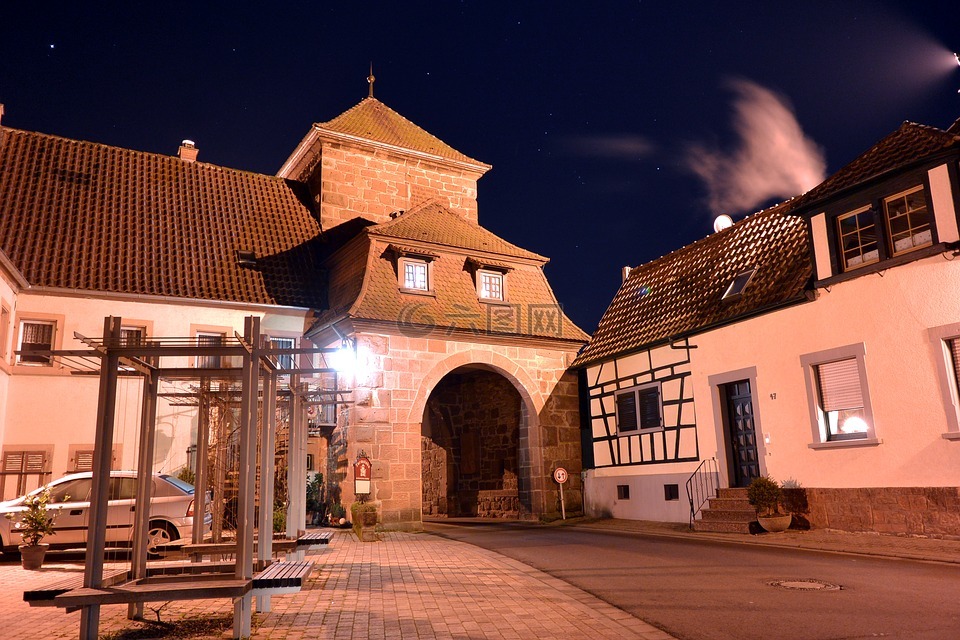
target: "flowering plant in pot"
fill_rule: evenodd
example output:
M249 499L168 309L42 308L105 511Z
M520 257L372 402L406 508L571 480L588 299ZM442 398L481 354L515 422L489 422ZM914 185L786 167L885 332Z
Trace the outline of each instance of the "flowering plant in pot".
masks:
M51 499L50 488L45 489L28 495L23 498L24 511L5 514L8 519L17 520L12 529L21 535L22 543L18 548L21 554L21 560L23 568L33 570L39 569L49 545L42 542L44 536L55 534L54 523L61 507L54 508L49 506Z
M755 508L761 527L769 532L783 531L789 528L792 518L790 513L782 511L783 492L779 483L768 476L762 476L753 479L748 489L748 499L751 505Z

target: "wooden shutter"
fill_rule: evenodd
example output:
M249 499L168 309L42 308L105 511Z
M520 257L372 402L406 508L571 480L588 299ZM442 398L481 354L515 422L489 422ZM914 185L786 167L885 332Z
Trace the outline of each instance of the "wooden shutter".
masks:
M645 429L650 428L657 428L661 426L660 398L659 388L654 387L638 390L640 422L640 427Z
M861 383L857 359L852 358L843 360L817 365L818 379L820 390L822 409L826 412L860 408L864 406Z
M616 396L617 414L617 426L619 431L627 431L636 430L638 427L637 417L636 395L632 390L631 392L623 393Z
M74 472L86 471L93 471L93 450L81 450L76 452L75 457Z

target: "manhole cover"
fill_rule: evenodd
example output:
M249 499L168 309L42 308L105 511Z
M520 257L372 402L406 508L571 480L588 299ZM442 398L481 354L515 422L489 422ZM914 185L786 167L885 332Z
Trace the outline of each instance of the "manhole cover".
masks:
M768 585L785 589L807 591L817 590L838 591L843 588L839 585L830 583L815 579L800 579L796 580L781 580L769 582Z

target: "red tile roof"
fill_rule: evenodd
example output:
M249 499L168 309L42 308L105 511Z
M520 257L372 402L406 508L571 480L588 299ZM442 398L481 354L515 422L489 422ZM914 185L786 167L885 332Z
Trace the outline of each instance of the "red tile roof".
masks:
M315 278L318 224L298 192L300 185L277 178L161 155L0 127L0 248L33 286L69 289L322 308L325 294L322 278ZM237 251L253 251L257 257L256 268L240 267Z
M470 222L448 210L435 201L428 201L400 215L395 219L368 229L368 233L379 236L408 240L426 241L432 244L465 249L539 261L548 262L547 258L533 252L528 251L510 243L475 223Z
M543 272L545 258L511 244L478 225L466 221L435 202L429 202L405 213L395 220L366 228L325 263L331 275L331 309L318 318L311 333L343 318L350 318L396 324L401 332L414 336L450 337L452 329L476 333L549 338L585 342L589 337L566 317L556 299ZM433 295L404 294L399 288L393 239L412 241L437 257L432 260ZM481 302L478 298L470 253L496 257L496 263L512 267L505 277L506 300L504 304ZM358 253L367 251L363 260Z
M796 200L795 205L798 208L838 195L879 176L904 167L942 151L960 148L960 132L953 133L925 125L905 121L899 129L888 135L862 154L814 188Z
M732 320L739 319L781 306L805 300L804 292L812 274L806 222L802 217L788 215L793 203L788 202L750 216L727 229L632 270L604 314L592 339L573 365L582 366L696 333ZM723 295L736 276L751 269L757 270L741 295L722 300Z
M330 121L315 124L316 129L344 134L462 162L479 165L489 168L489 166L458 151L397 113L375 98L368 97L355 106Z

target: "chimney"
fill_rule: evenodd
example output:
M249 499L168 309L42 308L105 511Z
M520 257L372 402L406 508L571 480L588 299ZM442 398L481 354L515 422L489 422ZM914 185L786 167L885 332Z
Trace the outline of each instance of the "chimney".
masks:
M187 162L195 162L198 154L198 150L195 146L195 144L192 140L184 139L181 144L178 151L178 156L183 160Z
M624 281L625 282L628 278L632 269L633 268L629 266L625 266L623 267L622 268L622 281Z
M4 114L4 106L1 102L0 105L0 122L2 122L2 118Z

